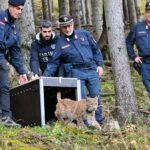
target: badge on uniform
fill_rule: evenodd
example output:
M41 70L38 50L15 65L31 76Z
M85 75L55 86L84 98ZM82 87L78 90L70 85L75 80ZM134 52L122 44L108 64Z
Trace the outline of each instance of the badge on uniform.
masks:
M12 28L14 34L17 34L15 25L13 25Z
M85 41L84 37L82 37L80 38L81 42L84 42Z
M55 49L56 45L57 44L52 44L51 47L53 49Z

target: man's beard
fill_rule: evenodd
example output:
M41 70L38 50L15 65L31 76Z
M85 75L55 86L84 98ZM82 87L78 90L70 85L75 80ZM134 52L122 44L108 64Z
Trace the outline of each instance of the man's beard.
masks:
M70 36L72 35L73 31L72 31L68 33L65 33L65 35Z
M45 40L49 40L51 36L47 36L43 39Z

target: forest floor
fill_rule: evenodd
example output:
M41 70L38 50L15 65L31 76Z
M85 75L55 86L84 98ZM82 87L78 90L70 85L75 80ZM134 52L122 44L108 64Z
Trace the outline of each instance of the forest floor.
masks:
M105 117L103 130L101 132L90 128L86 128L81 130L77 128L73 125L65 125L55 122L52 124L45 127L37 127L39 126L34 127L14 128L7 128L0 124L0 150L100 150L144 150L150 150L150 101L147 95L147 93L142 83L139 75L132 69L132 77L137 99L138 106L141 113L140 119L140 123L137 125L129 123L124 125L120 130L111 130L108 128L106 128L107 124L107 121L114 119L111 113L115 107L115 98L114 85L111 67L105 67L105 73L102 79L102 85L101 83L102 91L102 101L104 116Z

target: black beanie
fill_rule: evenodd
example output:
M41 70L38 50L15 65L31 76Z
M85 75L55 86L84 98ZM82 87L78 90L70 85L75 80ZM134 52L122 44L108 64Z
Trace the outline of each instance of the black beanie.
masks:
M8 2L10 5L17 6L24 5L26 0L8 0Z

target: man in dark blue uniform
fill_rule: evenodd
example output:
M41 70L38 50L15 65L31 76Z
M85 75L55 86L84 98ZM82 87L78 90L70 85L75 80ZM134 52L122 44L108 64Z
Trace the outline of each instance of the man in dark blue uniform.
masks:
M9 53L11 60L10 58L11 63L19 74L19 83L22 84L28 81L27 79L26 72L24 68L23 61L20 50L20 41L18 29L14 23L16 19L18 19L22 13L25 1L26 0L8 0L9 6L7 10L0 12L0 108L2 111L2 115L1 122L6 126L18 126L12 119L12 114L10 108L10 104L9 85L8 66L8 64L6 58L7 53Z
M82 30L74 30L74 24L73 19L71 16L67 15L61 15L59 19L61 32L63 34L59 39L56 46L56 50L53 56L53 60L49 63L48 64L46 70L45 70L43 75L46 76L54 76L54 74L60 64L60 62L67 64L67 69L69 73L69 69L70 67L71 76L77 78L81 80L81 88L82 98L86 98L86 87L87 87L89 94L90 98L91 97L99 96L100 92L99 77L101 77L103 73L103 60L101 52L96 42L90 34L89 32ZM100 98L99 100L99 106L96 112L96 120L100 123L98 124L102 124L102 112L100 104Z
M58 37L56 35L52 30L52 24L51 22L47 20L44 20L41 22L40 31L36 36L35 40L33 42L31 47L30 60L30 66L33 76L32 75L31 79L35 79L43 73L49 60L50 63L51 58L53 55L55 48Z
M143 82L148 92L148 93L150 97L150 2L147 2L145 6L145 20L136 24L130 32L127 37L126 41L128 53L129 57L132 59L141 66L141 73ZM135 53L134 49L134 45L135 43L138 50L138 54Z

